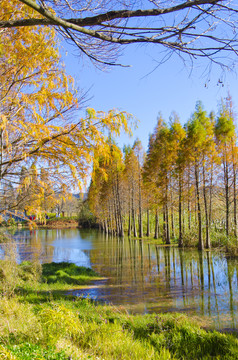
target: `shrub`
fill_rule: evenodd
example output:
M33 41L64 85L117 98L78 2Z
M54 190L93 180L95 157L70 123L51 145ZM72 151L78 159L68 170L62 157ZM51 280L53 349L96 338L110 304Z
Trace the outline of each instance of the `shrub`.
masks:
M7 221L7 226L16 226L16 222L14 218L9 218Z

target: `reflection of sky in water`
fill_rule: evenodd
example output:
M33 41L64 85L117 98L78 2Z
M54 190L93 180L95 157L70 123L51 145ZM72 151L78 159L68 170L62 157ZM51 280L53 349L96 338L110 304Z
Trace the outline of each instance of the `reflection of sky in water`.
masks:
M80 238L78 229L49 229L45 230L39 229L32 231L27 229L21 230L18 229L14 234L17 256L17 261L20 262L27 260L32 260L36 258L43 262L48 262L55 261L53 262L67 261L74 262L75 264L87 267L91 267L89 252L92 247L91 242L87 239L84 240ZM0 257L4 258L4 245L0 245Z
M136 312L180 311L208 317L211 321L215 321L216 327L221 328L226 327L235 328L238 323L238 260L229 260L220 254L213 252L199 252L195 250L181 250L174 248L158 247L154 245L148 245L140 241L121 240L104 236L99 232L87 230L69 229L59 229L45 230L40 229L32 232L28 230L16 232L15 236L19 260L30 259L37 255L42 262L61 261L68 261L87 267L91 267L108 280L96 282L93 287L73 292L74 294L125 306L131 311Z
M61 247L58 245L54 248L53 252L53 256L52 261L56 262L67 261L69 260L77 265L88 267L91 267L90 259L89 257L89 253L73 247L67 248L69 247Z

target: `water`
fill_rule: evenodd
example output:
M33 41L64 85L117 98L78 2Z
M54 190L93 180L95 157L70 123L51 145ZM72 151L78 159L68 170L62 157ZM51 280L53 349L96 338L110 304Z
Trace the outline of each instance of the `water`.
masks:
M61 229L43 230L39 229L32 232L28 230L18 230L14 235L17 247L18 261L31 260L36 257L42 262L61 261L68 261L91 268L107 279L95 282L86 289L71 292L80 296L88 296L95 299L126 307L130 312L137 313L167 312L171 311L182 312L204 319L206 325L220 329L237 329L238 321L238 261L229 259L217 252L199 252L195 250L181 250L177 248L162 247L151 245L139 240L119 239L104 235L96 231L91 230Z

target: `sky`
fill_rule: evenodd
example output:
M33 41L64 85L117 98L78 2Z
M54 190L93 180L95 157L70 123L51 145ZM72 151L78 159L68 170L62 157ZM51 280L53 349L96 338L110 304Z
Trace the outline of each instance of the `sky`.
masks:
M119 62L130 67L113 67L105 71L99 70L86 59L75 55L78 51L67 45L67 56L63 56L67 72L75 78L77 85L88 93L87 107L91 107L97 110L107 111L111 109L124 110L136 117L138 121L138 128L134 130L132 139L125 135L115 140L121 148L126 144L133 144L136 138L140 139L145 150L147 150L149 134L154 130L159 112L161 113L165 121L169 121L170 114L174 111L179 115L182 124L186 123L194 110L197 101L201 100L208 113L212 111L217 112L221 98L225 98L229 91L232 97L235 112L238 112L238 96L237 75L233 72L224 71L220 68L215 66L209 71L207 69L209 62L205 60L194 60L192 72L190 63L184 64L178 56L174 56L162 65L158 65L163 56L161 48L149 45L137 47L133 45L124 49L124 54L119 58Z

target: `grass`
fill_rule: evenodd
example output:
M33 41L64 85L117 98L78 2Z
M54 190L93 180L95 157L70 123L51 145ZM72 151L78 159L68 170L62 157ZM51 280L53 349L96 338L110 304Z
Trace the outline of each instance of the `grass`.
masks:
M142 360L197 359L218 359L231 360L238 359L238 340L234 335L224 334L214 331L206 331L196 322L184 315L173 314L130 315L122 308L99 304L86 299L66 296L62 291L68 289L69 285L76 286L81 278L95 279L96 275L91 269L87 269L68 263L58 263L44 264L41 269L39 264L24 263L18 266L10 257L0 263L1 274L0 321L0 359L9 360L66 360L70 358L74 360L85 359L99 360L124 359ZM61 292L55 290L56 285L60 288ZM10 276L14 277L15 282L11 281ZM10 282L7 287L6 281Z
M76 266L75 264L66 262L56 263L53 262L49 264L42 264L42 272L43 282L50 284L57 284L55 283L66 285L66 284L71 285L81 285L88 284L90 280L98 279L98 275L91 269L80 266Z

